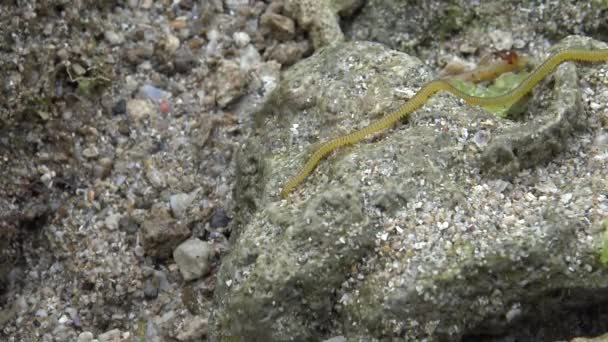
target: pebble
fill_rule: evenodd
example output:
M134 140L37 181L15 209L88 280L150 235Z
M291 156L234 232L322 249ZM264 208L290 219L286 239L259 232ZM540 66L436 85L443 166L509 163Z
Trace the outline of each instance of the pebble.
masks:
M217 79L216 100L217 104L222 108L224 108L231 104L245 94L247 82L247 75L241 70L239 65L232 61L224 60L218 70L216 75Z
M99 342L107 342L120 341L121 331L117 329L113 329L98 335L98 338L97 338Z
M486 146L488 144L489 140L489 133L483 130L481 130L476 132L473 138L474 143L477 147L482 148Z
M83 156L90 159L96 158L99 154L99 153L98 149L94 146L89 146L91 147L85 148L82 152Z
M80 333L78 336L78 342L90 342L92 341L94 337L92 332L88 331L87 331Z
M122 44L125 40L123 36L113 31L105 31L104 33L104 37L108 43L109 43L114 46Z
M341 335L337 336L335 336L331 338L325 340L322 342L345 342L347 341L345 337Z
M197 279L205 275L209 272L211 264L210 261L213 254L211 246L207 243L196 238L190 239L184 242L175 249L173 256L183 277L187 281Z
M261 15L260 22L263 27L267 28L271 35L275 38L281 41L285 41L293 39L295 35L295 23L291 18L275 13L268 12Z
M221 208L217 208L214 212L211 217L210 222L210 227L215 229L220 228L226 227L230 221L231 219L227 216L225 211Z
M153 278L150 278L145 281L143 290L144 296L148 299L153 299L157 297L159 292L159 285L157 279Z
M158 333L158 330L156 326L152 320L149 320L146 325L145 338L144 340L147 342L159 342L161 341L160 337Z
M190 71L193 67L197 65L197 60L196 58L190 49L180 48L176 53L174 59L175 71L181 73L186 73Z
M167 33L164 38L162 46L163 46L165 52L171 55L175 53L177 51L181 44L179 38L174 35Z
M118 229L120 220L122 216L119 214L115 213L111 213L111 214L107 216L104 222L105 223L105 227L113 231Z
M198 315L191 318L193 319L186 322L177 337L178 341L199 341L203 339L203 337L207 335L208 325L208 320Z
M126 102L124 99L120 99L120 100L116 102L112 108L112 114L114 115L118 115L125 114L126 112Z
M169 98L171 94L168 92L162 89L153 86L148 84L145 84L140 87L138 92L141 97L154 101L159 101L163 99Z
M489 36L491 40L497 50L510 50L513 46L513 37L511 32L504 31L500 30L494 30L489 32Z
M132 120L136 121L140 121L145 118L149 117L154 111L154 106L147 101L142 99L133 99L128 101L126 105L127 113Z
M224 0L224 3L227 8L234 11L240 9L240 8L244 8L249 6L249 0Z
M279 44L273 47L268 48L265 52L265 57L269 60L273 60L279 63L283 66L289 66L293 64L303 58L303 56L311 50L310 44L306 40L301 42L288 42Z
M147 166L145 172L146 178L147 178L151 185L158 189L161 189L166 187L166 180L164 174L154 166Z
M242 50L240 60L240 70L247 71L254 68L256 66L261 63L262 58L257 49L253 45L249 45Z
M183 193L175 194L170 197L170 206L174 217L179 218L183 217L186 210L191 204L197 195L199 190L198 189L190 193Z
M176 246L190 236L190 231L186 225L173 219L169 213L164 208L154 209L153 207L151 216L144 220L141 226L144 250L146 255L156 257L162 259L170 257L172 252Z
M246 46L250 43L251 39L249 35L245 32L239 31L240 32L235 32L233 35L233 39L237 45L238 47L242 48Z

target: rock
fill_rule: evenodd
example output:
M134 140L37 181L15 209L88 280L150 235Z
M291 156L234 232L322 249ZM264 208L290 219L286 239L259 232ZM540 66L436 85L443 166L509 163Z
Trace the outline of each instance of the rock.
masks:
M343 336L337 336L330 338L323 341L324 342L345 342L347 341L345 337Z
M161 45L165 53L171 55L175 53L178 49L180 46L180 42L179 38L169 33L166 33L163 40L161 41Z
M112 114L115 115L119 115L124 114L127 112L126 103L127 103L125 99L119 99L112 108Z
M180 47L182 48L178 49L174 58L174 63L175 71L181 73L186 73L192 70L192 69L197 63L196 57L194 55L191 50L184 47Z
M115 46L124 43L124 36L113 31L105 31L104 33L104 37L110 44Z
M168 99L171 95L170 93L162 89L153 86L148 84L144 84L146 85L141 86L138 92L141 97L157 102L163 99Z
M226 227L230 221L230 220L223 208L219 208L214 211L214 212L211 217L210 222L210 227L214 229Z
M87 158L90 159L96 158L99 154L99 153L98 149L94 146L91 146L86 148L82 151L82 155Z
M281 43L266 50L264 54L265 59L270 60L274 60L279 63L284 67L289 66L302 59L305 55L310 53L312 49L308 41L295 42L291 42Z
M120 220L121 220L122 217L123 216L117 213L110 213L106 218L104 222L106 228L113 231L118 229Z
M248 71L252 69L261 63L261 57L259 53L256 48L252 45L248 45L247 47L241 50L240 63L239 65L241 70Z
M245 7L249 6L249 0L224 0L224 2L225 6L231 10L235 11Z
M98 335L97 340L100 342L107 342L120 341L121 337L121 331L118 329L113 329Z
M183 193L175 194L170 197L170 206L173 213L174 217L181 218L194 199L195 199L200 189L198 189L190 193Z
M247 76L234 61L224 60L218 70L216 76L216 83L218 88L216 90L216 102L221 108L225 108L245 94L247 82Z
M197 315L188 320L185 325L182 331L181 330L177 336L178 341L188 342L201 341L203 337L207 336L207 326L208 324L207 319Z
M498 50L507 50L512 49L513 45L513 36L511 32L500 30L493 30L489 32L489 36L494 46Z
M173 253L174 260L175 260L183 277L187 281L197 279L207 274L211 268L210 260L213 255L213 252L209 244L198 239L194 238L195 239L189 239L178 246Z
M170 257L174 248L190 236L190 231L184 223L174 220L165 209L153 209L151 215L142 222L142 234L143 244L146 255L157 257L163 259Z
M148 117L154 112L154 108L152 104L145 100L141 99L130 99L126 105L127 113L131 119L135 121L139 121L144 119Z
M295 19L300 26L307 30L311 38L315 50L326 45L342 41L345 38L339 24L338 13L348 9L352 10L352 6L357 6L361 4L361 1L341 0L285 0L285 10L290 16Z
M159 288L159 284L156 278L149 278L144 282L144 286L143 290L144 296L148 299L153 299L157 297L158 296Z
M93 341L94 336L92 332L88 331L87 331L80 333L78 336L78 342L89 342Z
M237 45L238 47L242 48L248 45L251 40L250 36L245 32L239 31L240 32L235 32L233 35L233 39Z
M575 70L575 65L567 64L557 70L554 74L558 96L552 105L553 109L542 115L537 115L533 123L505 128L500 132L500 136L493 137L492 141L483 152L481 169L485 173L491 173L504 177L512 177L521 170L545 163L549 161L566 148L568 139L575 131L587 128L586 117L582 114L579 91L577 86L578 80ZM588 46L593 43L588 39L565 39L561 46Z
M295 24L291 18L276 13L268 12L261 15L260 22L263 28L264 27L270 32L271 36L281 41L285 41L294 39L295 33Z
M408 122L346 149L338 150L318 165L312 175L285 200L278 197L282 185L297 173L317 144L366 125L402 104L400 92L413 94L435 76L417 59L373 43L354 42L333 44L287 69L263 109L256 113L257 129L238 152L232 245L219 270L209 334L211 340L237 340L255 336L262 340L321 340L342 334L348 340L462 340L489 333L499 336L507 330L522 332L517 325L544 315L547 330L573 331L580 316L556 317L553 313L576 306L594 310L601 301L608 300L608 271L600 262L598 246L604 244L603 230L592 225L599 219L581 220L593 211L606 212L598 204L607 184L590 176L563 180L563 172L578 162L570 153L555 157L556 145L568 145L568 133L586 122L573 66L561 66L552 83L548 82L537 91L552 93L536 104L533 118L519 121L502 120L477 107L464 108L456 97L436 94L426 105L409 116ZM527 140L541 156L510 150L513 156L533 170L511 172L504 181L482 166L496 145L524 147ZM534 185L549 174L561 185L557 193L539 194ZM571 37L564 44L588 46L589 40ZM491 133L488 142L475 134L481 130ZM508 166L509 162L495 160L494 167ZM517 340L538 340L525 334ZM335 325L349 327L336 332ZM559 165L544 165L548 159Z
M157 189L164 189L167 185L166 174L157 168L152 162L148 162L145 166L145 174L147 179L150 183L153 186Z

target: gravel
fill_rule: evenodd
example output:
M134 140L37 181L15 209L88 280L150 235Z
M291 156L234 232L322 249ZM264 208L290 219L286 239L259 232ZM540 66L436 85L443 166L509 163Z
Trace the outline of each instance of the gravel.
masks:
M567 32L603 33L602 12L581 4L559 3L558 11L522 2L517 13L489 12L486 6L467 7L466 18L493 16L496 28L452 21L442 30L428 23L446 18L446 3L434 2L407 39L404 32L387 32L395 22L412 23L399 6L390 16L374 6L393 2L349 0L307 1L213 0L180 0L79 1L51 0L0 3L0 131L0 339L10 341L198 341L207 339L219 299L214 299L217 287L237 286L241 273L218 285L217 274L231 247L249 221L256 211L255 188L244 188L235 171L275 170L277 159L261 165L235 158L254 147L248 137L256 136L261 113L275 111L273 94L287 69L336 41L353 38L378 39L397 49L415 51L437 71L442 57L452 54L474 62L484 47L511 45L531 51L543 50ZM491 227L482 233L496 233L495 227L511 226L524 232L549 214L542 207L546 200L562 208L564 217L581 217L596 222L608 209L605 195L582 191L602 184L606 168L606 107L608 92L599 86L607 76L604 67L581 84L583 101L598 116L586 133L540 170L524 171L511 181L470 185L475 223ZM463 233L469 223L458 209L431 206L428 192L412 198L400 212L369 232L353 222L354 232L373 235L366 248L379 253L428 248L428 235L412 235L407 226L426 224L445 236ZM378 258L359 260L360 250L347 251L354 261L340 269L353 269L353 278L329 288L325 298L342 298L332 313L353 303L348 291L366 280L366 272L380 268L391 275L393 263L377 263ZM301 146L320 138L317 124L276 128L279 133L299 132L290 144ZM351 108L340 112L340 101L318 99L333 121L339 115L352 125ZM366 200L388 209L402 205L383 193L370 193ZM300 98L297 106L283 112L313 122L306 114L312 98ZM492 127L484 127L487 133L474 134L477 149L490 145ZM325 339L342 340L352 329L339 330L338 324L329 327ZM352 240L336 241L319 231L314 240L352 247ZM428 127L455 128L455 122L426 120ZM572 255L568 262L579 271L588 266ZM358 104L378 116L378 105L364 101ZM363 179L377 172L391 174L370 166ZM509 316L516 321L521 309L512 307ZM514 30L504 25L504 18L513 19ZM245 259L249 263L258 255L248 252ZM578 231L577 238L584 242L588 235ZM270 213L281 219L280 206ZM391 93L378 102L396 100ZM285 142L264 141L275 148ZM358 207L353 201L335 204L331 204ZM406 275L398 275L392 282L402 281Z

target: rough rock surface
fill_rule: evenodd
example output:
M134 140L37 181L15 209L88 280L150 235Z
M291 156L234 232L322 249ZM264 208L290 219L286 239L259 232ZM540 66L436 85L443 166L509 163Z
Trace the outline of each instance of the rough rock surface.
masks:
M286 201L277 197L281 186L301 166L317 142L359 128L404 101L402 94L412 94L433 76L417 59L373 43L355 42L334 45L291 67L257 118L258 134L250 139L237 161L237 210L233 247L221 266L216 293L217 306L211 322L212 336L218 340L319 340L341 334L352 340L393 339L419 340L423 338L458 340L463 337L499 336L515 324L535 318L552 328L537 332L523 322L518 332L525 338L558 338L565 330L576 331L576 321L598 303L608 301L608 270L598 261L603 238L601 221L608 213L605 152L587 151L576 142L589 139L581 132L592 128L596 119L585 116L588 109L581 99L577 67L570 63L559 68L527 104L528 115L519 121L500 120L478 108L470 108L449 94L435 96L405 124L329 156ZM573 36L559 46L606 46ZM576 175L582 165L575 159L587 154L589 166L588 174ZM571 315L542 316L542 310L561 310L572 307ZM477 146L474 138L478 131L490 136L488 145ZM606 84L592 85L601 100L606 94ZM600 68L584 68L583 75L593 75Z
M533 4L527 1L510 2L498 1L484 1L475 3L465 0L453 0L436 2L420 0L410 1L388 0L368 0L361 9L359 15L345 25L345 35L353 39L377 41L398 50L408 52L421 52L425 46L435 46L431 51L439 51L446 41L459 46L462 52L469 53L479 48L486 48L493 45L498 47L494 34L501 30L517 37L516 45L519 49L524 44L533 42L535 36L540 35L558 40L569 34L582 34L604 41L608 40L608 23L605 19L608 9L608 5L602 1L573 2L557 1L550 4ZM495 27L497 31L487 30L488 25ZM534 29L530 28L530 23L534 23Z

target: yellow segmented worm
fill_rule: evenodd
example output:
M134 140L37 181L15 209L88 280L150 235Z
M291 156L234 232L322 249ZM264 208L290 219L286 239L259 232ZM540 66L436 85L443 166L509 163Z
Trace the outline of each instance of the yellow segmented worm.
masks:
M577 49L564 49L553 54L532 71L527 78L514 89L502 95L491 97L479 97L469 95L459 90L446 81L442 80L435 80L426 84L408 101L395 111L361 129L340 137L332 139L324 143L313 153L300 171L286 183L280 194L284 198L313 171L320 161L330 153L339 148L359 142L368 136L388 128L423 106L431 96L440 91L446 91L462 99L471 106L499 106L512 104L529 92L544 78L555 70L557 66L565 62L608 62L608 49L591 50Z

